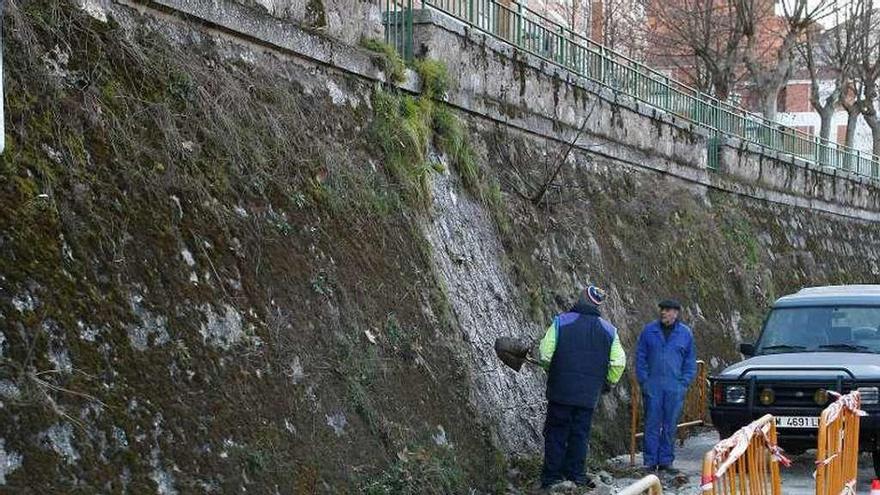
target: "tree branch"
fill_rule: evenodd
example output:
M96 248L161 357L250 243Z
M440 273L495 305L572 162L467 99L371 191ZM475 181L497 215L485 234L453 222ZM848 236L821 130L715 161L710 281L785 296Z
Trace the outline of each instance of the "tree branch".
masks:
M536 193L531 199L532 203L537 205L541 203L549 187L556 179L569 156L583 132L595 108L596 100L594 100L591 105L587 115L584 118L573 140L568 143L564 150L557 159L553 167L553 172L545 180Z

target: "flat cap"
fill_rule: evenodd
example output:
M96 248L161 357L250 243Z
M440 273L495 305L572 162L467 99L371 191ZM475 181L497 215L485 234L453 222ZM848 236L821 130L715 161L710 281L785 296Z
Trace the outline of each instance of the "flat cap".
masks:
M665 299L658 303L659 308L664 309L672 309L681 310L682 308L681 304L677 300L673 299Z

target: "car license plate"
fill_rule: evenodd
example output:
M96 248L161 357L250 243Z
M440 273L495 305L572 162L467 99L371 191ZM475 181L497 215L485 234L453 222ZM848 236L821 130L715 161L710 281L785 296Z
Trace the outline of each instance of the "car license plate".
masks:
M799 417L779 416L775 418L776 426L779 428L804 428L817 429L819 425L819 417Z

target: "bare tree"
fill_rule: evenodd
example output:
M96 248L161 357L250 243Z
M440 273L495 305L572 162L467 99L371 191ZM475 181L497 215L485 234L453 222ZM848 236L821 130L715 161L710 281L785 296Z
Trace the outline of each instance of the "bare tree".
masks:
M849 9L836 11L834 15L834 27L822 33L815 29L807 29L803 43L798 44L798 49L810 76L810 103L820 118L820 138L825 141L830 140L831 124L833 116L838 106L853 107L849 104L854 94L851 79L854 60L855 20L854 2ZM831 81L831 88L822 88L822 81ZM857 118L859 113L858 107L849 114ZM849 133L850 126L846 129Z
M718 99L727 100L740 78L744 41L756 25L754 3L760 0L650 0L647 5L647 30L651 41L648 56L661 57L692 85L701 90L712 92Z
M591 25L601 30L597 41L611 49L622 53L632 59L639 60L643 57L645 46L645 39L643 26L645 21L645 10L642 2L638 0L593 0L591 7Z
M545 8L547 13L552 13L557 20L561 20L563 25L571 31L579 35L585 36L589 36L589 26L586 25L586 19L588 15L588 7L583 4L588 0L558 0L545 2Z
M859 81L854 79L849 79L846 84L846 90L842 93L839 101L841 105L847 113L847 123L844 142L844 146L852 148L854 145L855 133L857 126L859 117L861 116L862 98L863 93Z
M773 2L758 0L750 5L756 11L751 15L745 17L754 23L747 30L747 45L744 55L744 61L749 73L754 93L759 98L762 114L769 120L775 120L777 112L777 101L779 93L790 77L795 64L796 47L804 38L811 29L815 29L819 21L834 13L836 9L836 2L832 0L783 0L779 1L783 12L780 18L775 17ZM775 19L778 26L766 26L770 29L758 29L756 19Z
M856 103L872 134L872 150L874 155L880 155L880 118L877 111L878 96L878 80L880 80L880 22L880 13L874 11L873 0L856 0L858 13L855 23L855 51L857 59L855 66L856 79L861 87L861 98L856 98Z

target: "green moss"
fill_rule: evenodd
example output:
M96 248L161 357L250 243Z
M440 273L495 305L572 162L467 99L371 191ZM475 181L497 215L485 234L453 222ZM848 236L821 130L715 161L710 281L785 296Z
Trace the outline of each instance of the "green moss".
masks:
M734 246L742 253L743 259L747 267L751 268L757 266L759 262L760 250L757 239L750 226L745 219L739 216L731 216L729 215L724 217L722 224L722 231L727 241Z
M318 28L326 27L327 24L324 5L322 0L309 0L306 6L306 19L311 27Z

